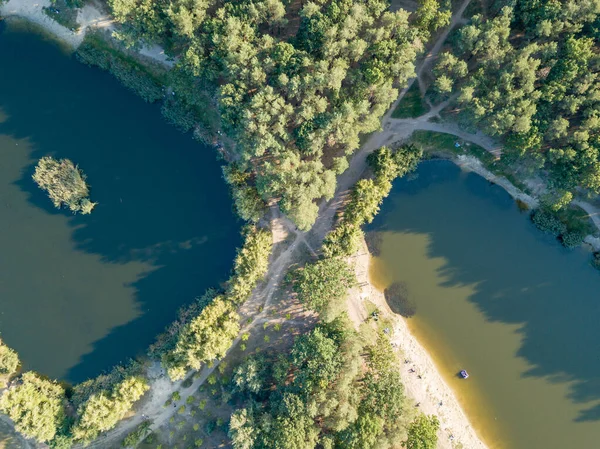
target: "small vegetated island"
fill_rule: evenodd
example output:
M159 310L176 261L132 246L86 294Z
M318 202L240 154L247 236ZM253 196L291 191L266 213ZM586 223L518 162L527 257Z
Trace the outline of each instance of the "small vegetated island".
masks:
M67 207L74 213L90 214L97 203L90 201L89 194L89 187L86 182L86 176L80 168L68 159L63 159L57 160L48 156L40 159L37 164L33 175L33 179L42 190L46 191L49 197L56 208Z

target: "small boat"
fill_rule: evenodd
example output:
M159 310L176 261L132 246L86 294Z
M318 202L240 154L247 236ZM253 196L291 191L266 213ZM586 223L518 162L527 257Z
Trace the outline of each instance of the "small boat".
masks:
M467 379L469 376L469 375L466 370L462 370L461 369L460 374L463 379Z

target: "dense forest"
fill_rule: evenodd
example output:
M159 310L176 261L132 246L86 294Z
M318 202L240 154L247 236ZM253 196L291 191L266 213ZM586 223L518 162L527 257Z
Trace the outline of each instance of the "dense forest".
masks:
M414 61L431 31L448 23L450 13L434 0L427 0L413 18L403 10L389 12L389 3L383 0L339 0L312 2L283 2L279 0L245 1L188 1L108 0L116 20L123 26L117 34L126 44L133 46L146 42L158 42L177 58L177 64L169 77L180 106L167 115L193 116L194 110L206 108L206 98L214 99L219 110L221 131L235 142L232 157L236 161L235 168L227 177L234 187L238 212L244 219L257 219L264 200L276 198L282 210L303 230L309 229L316 219L318 208L315 200L333 197L337 176L348 167L348 158L359 146L359 135L377 130L380 126L380 118L398 95L397 87L414 75Z
M510 161L517 160L532 168L542 168L548 171L550 184L556 192L552 201L559 206L569 202L578 188L583 188L595 193L600 192L600 89L599 70L600 2L591 0L562 1L518 0L509 3L503 0L492 3L487 10L473 16L469 24L459 29L453 37L450 49L441 55L434 70L436 95L447 96L454 92L460 121L467 126L478 128L493 136L502 137L507 150L503 157Z

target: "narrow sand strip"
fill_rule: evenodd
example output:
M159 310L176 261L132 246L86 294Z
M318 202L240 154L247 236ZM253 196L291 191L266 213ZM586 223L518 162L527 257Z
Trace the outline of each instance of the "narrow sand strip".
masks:
M405 319L393 313L389 308L383 294L370 283L369 276L369 265L371 256L365 244L354 258L356 273L360 287L352 290L348 301L350 318L358 325L366 316L366 311L363 304L363 297L372 302L395 322L391 341L394 347L399 349L400 367L402 379L407 394L415 403L419 403L419 410L428 415L437 415L440 421L440 427L438 449L489 449L478 436L461 407L454 393L442 377L424 346L410 333ZM405 358L411 361L407 366L404 362ZM409 372L410 368L415 370L414 374Z

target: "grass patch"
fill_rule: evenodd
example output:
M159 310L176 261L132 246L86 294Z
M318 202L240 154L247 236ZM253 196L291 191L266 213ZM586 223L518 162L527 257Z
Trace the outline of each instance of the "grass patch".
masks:
M77 21L78 10L68 5L66 0L53 0L51 7L43 7L43 12L52 19L61 25L73 31L78 31L80 27Z
M400 119L407 118L416 118L428 112L429 108L422 98L420 92L417 81L415 81L406 93L392 114L392 118L396 118Z
M426 151L450 153L454 155L471 155L479 159L486 168L490 168L497 160L492 154L480 146L464 140L451 134L432 131L421 130L413 131L412 142L416 144ZM458 148L455 143L459 144Z

